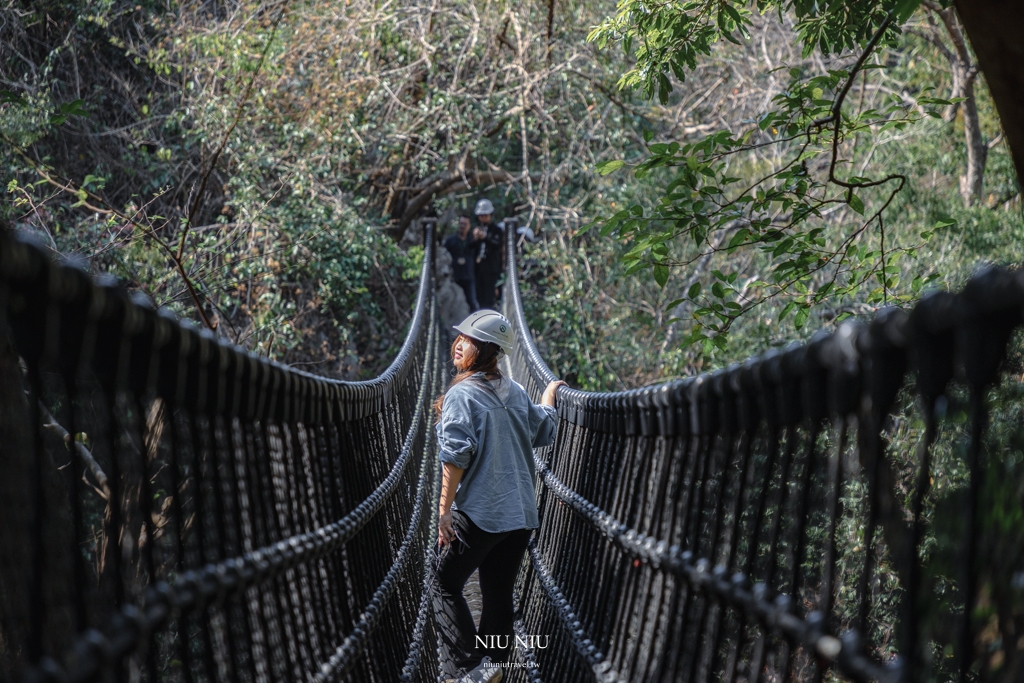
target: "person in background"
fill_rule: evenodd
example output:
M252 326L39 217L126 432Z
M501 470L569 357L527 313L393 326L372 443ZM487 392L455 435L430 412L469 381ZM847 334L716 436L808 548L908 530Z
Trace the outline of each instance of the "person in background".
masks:
M480 244L475 273L477 299L480 308L494 308L496 301L496 285L505 268L505 252L504 225L493 221L494 206L488 199L479 199L474 210L478 220L478 225L474 232L474 237Z
M452 256L452 267L453 279L463 290L470 313L474 312L480 308L477 300L475 278L476 260L475 255L479 246L479 242L471 233L471 218L467 215L460 215L457 233L448 237L443 244Z

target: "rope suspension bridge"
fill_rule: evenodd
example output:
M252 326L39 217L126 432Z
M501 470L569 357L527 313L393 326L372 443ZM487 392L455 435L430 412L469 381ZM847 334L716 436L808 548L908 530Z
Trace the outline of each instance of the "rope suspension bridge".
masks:
M439 474L429 404L447 382L447 333L440 324L435 295L434 225L426 221L424 261L413 318L401 351L382 376L367 382L330 381L263 359L160 311L10 235L0 235L0 320L24 366L0 378L22 413L5 409L0 488L11 514L0 522L0 675L17 681L437 681L438 659L430 600ZM535 453L541 522L517 581L516 667L506 669L507 680L554 683L641 681L876 681L975 680L984 669L980 618L984 525L980 502L989 463L1011 455L986 445L991 394L1024 305L1024 275L992 268L971 280L962 292L930 294L908 312L892 309L722 370L635 390L605 394L562 388L556 444ZM955 427L966 469L954 563L943 580L928 568L934 449ZM509 230L505 312L516 328L517 344L504 369L536 398L553 376L534 343L523 311L514 224ZM896 454L890 443L893 420L910 413L923 425L911 453ZM953 623L936 624L932 607L944 579ZM967 423L946 424L958 409Z

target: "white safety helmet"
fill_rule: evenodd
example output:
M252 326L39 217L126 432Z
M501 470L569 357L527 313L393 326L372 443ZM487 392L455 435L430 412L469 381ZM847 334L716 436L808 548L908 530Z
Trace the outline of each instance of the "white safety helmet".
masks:
M474 212L477 216L490 214L494 214L494 206L488 199L484 198L479 200L476 204Z
M473 339L497 344L506 354L511 354L514 337L512 325L506 317L496 311L487 309L481 309L471 314L459 325L453 326L455 330Z

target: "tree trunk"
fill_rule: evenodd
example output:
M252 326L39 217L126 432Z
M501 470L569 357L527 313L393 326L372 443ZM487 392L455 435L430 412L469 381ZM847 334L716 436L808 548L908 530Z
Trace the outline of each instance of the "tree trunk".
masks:
M955 0L956 8L994 101L1012 154L1019 181L1024 175L1024 68L1024 3L1012 0Z
M951 97L964 100L950 109L952 116L959 110L963 114L967 155L967 166L965 172L959 179L960 192L966 206L974 205L982 195L985 168L987 160L988 146L982 133L974 87L978 72L963 34L961 23L952 8L943 9L938 4L928 1L924 5L941 20L952 45L952 50L946 47L936 32L931 39L949 62L953 79Z
M961 104L961 110L963 114L967 152L967 166L965 175L960 177L960 192L967 206L975 205L982 195L984 175L987 160L988 146L982 134L974 91L975 74L967 74L960 96L965 99Z

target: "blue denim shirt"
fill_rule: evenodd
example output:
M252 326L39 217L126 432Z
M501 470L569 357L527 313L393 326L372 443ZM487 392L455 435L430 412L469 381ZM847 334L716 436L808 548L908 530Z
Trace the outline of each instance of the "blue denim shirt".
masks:
M503 403L481 372L475 375L451 388L445 395L441 417L436 427L441 460L465 470L456 494L453 507L468 515L473 522L484 531L496 533L539 526L535 485L535 468L531 449L549 445L554 440L558 412L552 407L534 404L521 386L507 379L511 384L507 401Z

